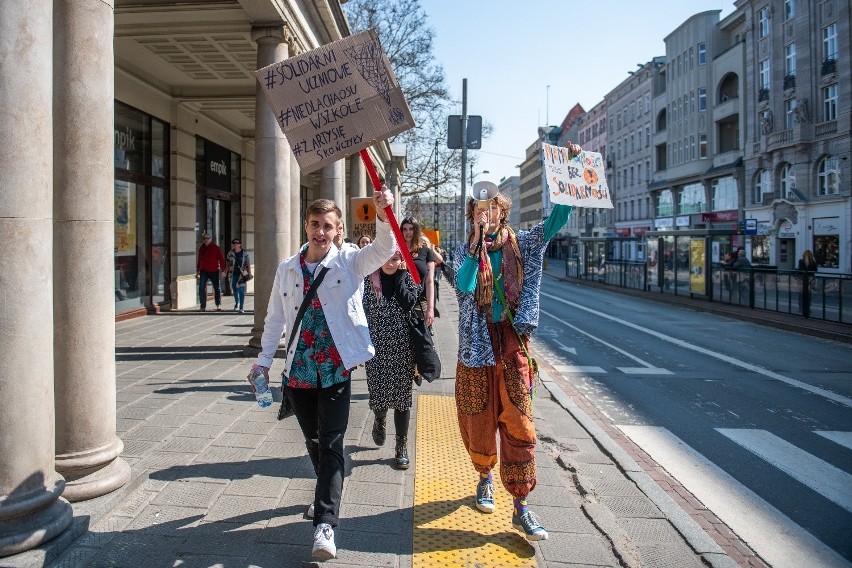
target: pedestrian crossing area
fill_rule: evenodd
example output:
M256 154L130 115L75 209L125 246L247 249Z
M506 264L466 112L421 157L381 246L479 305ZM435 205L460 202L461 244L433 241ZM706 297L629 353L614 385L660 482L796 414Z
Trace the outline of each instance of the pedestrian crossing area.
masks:
M558 373L571 375L572 374L608 374L607 370L598 366L586 366L576 365L554 364L553 367ZM672 371L667 369L649 366L650 367L615 367L618 372L628 375L673 375Z
M711 510L773 567L824 566L850 566L849 562L766 501L666 428L640 425L617 425L620 430L647 453L700 501ZM771 432L759 429L715 428L718 433L737 446L750 452L768 466L774 467L846 510L852 512L852 475ZM838 444L837 451L849 450L852 442L852 432L838 431L811 431L815 435Z

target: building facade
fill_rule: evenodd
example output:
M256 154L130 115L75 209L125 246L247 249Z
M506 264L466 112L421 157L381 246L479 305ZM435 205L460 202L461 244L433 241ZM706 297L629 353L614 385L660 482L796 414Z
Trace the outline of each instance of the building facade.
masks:
M365 170L358 159L341 161L303 176L254 76L254 70L350 35L340 2L326 0L229 2L116 0L9 0L0 23L0 60L4 60L0 104L0 151L6 158L0 166L0 235L18 251L0 278L0 294L18 295L22 281L39 302L16 302L1 311L3 373L0 377L3 462L0 472L0 557L21 552L59 535L72 523L70 501L86 500L111 492L125 484L131 476L116 429L115 317L197 306L196 249L205 230L225 249L238 236L253 256L256 301L249 350L258 348L275 267L301 245L303 210L308 199L330 197L345 208L347 196L367 195ZM381 176L387 167L396 176L403 165L384 142L369 149ZM31 81L34 68L48 79Z
M852 272L852 198L850 180L850 131L852 127L852 64L851 19L849 2L838 0L811 2L792 0L741 1L736 4L743 15L746 29L751 30L745 43L746 83L752 86L744 102L744 112L747 117L745 155L745 218L757 233L748 239L748 251L753 262L776 266L781 269L795 269L804 250L812 250L822 272Z
M652 150L651 139L653 117L652 106L654 80L666 59L662 57L657 57L643 64L637 64L637 70L629 72L629 76L605 96L604 103L607 110L607 131L610 142L606 159L607 169L607 180L613 197L614 213L614 235L620 237L639 237L651 229L651 201L648 191L651 175ZM636 257L632 250L621 256L632 260Z

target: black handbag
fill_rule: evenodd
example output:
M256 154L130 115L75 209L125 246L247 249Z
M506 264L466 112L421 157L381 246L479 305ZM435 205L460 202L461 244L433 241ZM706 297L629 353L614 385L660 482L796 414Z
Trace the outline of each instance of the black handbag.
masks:
M325 266L321 270L306 293L298 311L291 330L287 345L287 353L289 351L297 332L300 328L300 324L308 305L316 294L317 290L329 268ZM282 398L277 417L278 420L282 420L287 417L293 415L294 411L290 402L286 395L286 386L282 384Z
M417 314L424 311L422 306L416 306L409 318L409 327L411 340L418 372L428 383L433 381L441 376L441 362L435 347L431 331L426 325L425 319Z

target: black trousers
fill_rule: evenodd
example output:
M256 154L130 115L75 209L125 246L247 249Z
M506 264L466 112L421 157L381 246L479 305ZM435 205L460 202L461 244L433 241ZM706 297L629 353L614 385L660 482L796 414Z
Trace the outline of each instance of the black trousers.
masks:
M306 441L306 446L317 476L315 495L313 524L327 523L334 527L338 526L340 501L343 487L344 471L344 438L348 424L351 392L351 384L349 380L326 388L285 388L286 395L290 401L297 419Z

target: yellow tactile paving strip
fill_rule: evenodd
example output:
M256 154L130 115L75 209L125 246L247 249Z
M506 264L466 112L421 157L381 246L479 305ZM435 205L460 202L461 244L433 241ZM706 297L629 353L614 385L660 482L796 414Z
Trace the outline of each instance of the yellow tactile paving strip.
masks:
M492 514L483 514L475 508L475 495L476 475L460 436L453 396L418 395L413 528L413 568L438 567L480 567L484 566L517 567L536 566L534 549L511 525L512 504L510 495L503 489L496 468L494 474L496 511Z

